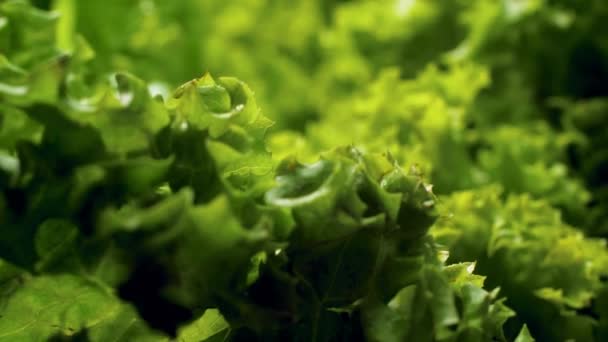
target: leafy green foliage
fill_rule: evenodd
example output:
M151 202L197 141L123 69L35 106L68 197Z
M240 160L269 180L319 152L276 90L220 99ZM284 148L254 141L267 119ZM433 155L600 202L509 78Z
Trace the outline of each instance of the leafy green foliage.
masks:
M160 339L161 338L149 330L131 307L121 303L106 288L85 279L68 275L60 276L43 276L32 278L26 277L10 287L3 285L3 290L10 291L10 296L3 305L0 326L1 331L0 340L7 341L23 341L46 340L54 336L64 336L69 337L81 332L91 341L105 341L109 339L121 341Z
M605 101L608 78L605 1L477 0L311 0L159 1L0 0L0 340L285 341L550 341L559 340L602 341L608 339L607 228Z
M478 270L487 276L488 283L496 286L500 285L507 298L507 304L518 312L528 324L533 334L543 340L562 340L566 339L591 340L599 333L595 320L601 309L594 304L594 299L599 297L606 285L603 281L608 273L608 257L605 240L585 239L581 232L563 223L558 212L551 208L546 202L536 201L525 195L508 197L505 201L501 200L499 190L495 188L487 188L478 190L456 193L442 200L444 216L433 228L433 234L439 243L444 244L450 251L449 262L477 261ZM552 321L546 322L549 316Z

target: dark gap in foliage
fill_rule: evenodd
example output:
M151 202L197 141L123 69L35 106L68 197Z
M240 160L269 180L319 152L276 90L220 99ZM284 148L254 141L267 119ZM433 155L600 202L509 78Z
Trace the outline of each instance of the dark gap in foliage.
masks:
M292 305L294 299L290 298L289 287L287 284L280 282L278 278L273 276L273 272L270 268L265 268L256 282L248 289L248 296L258 305L286 314L286 320L288 321L292 316L294 308Z
M38 8L44 10L51 10L52 0L32 0L32 4Z
M208 137L208 132L203 130L193 129L189 129L183 132L167 127L159 132L155 138L154 147L154 157L164 159L172 156L175 158L173 163L169 172L170 177L169 183L174 192L189 186L194 190L196 203L204 203L214 199L221 189L221 185L215 164L208 151L205 142Z
M241 328L233 331L230 335L230 341L237 342L263 342L263 340L258 337L253 330L246 328Z
M48 338L47 342L89 342L90 340L87 329L82 329L77 332L73 334L69 335L61 333L58 333Z
M605 186L608 185L608 159L602 159L596 161L588 175L588 183L592 188Z
M577 146L573 144L569 144L566 148L566 151L567 161L570 166L576 170L580 170L582 166L580 153L577 149Z
M80 207L76 214L77 221L80 223L79 226L81 232L85 235L92 235L94 232L94 228L96 224L99 213L106 203L111 202L111 198L103 187L97 187L89 191L88 195L84 201L82 202Z
M564 114L563 110L547 105L543 102L544 103L540 106L544 108L544 113L543 117L552 128L558 130L563 130L562 121Z
M365 204L366 208L363 214L363 217L371 217L384 212L382 204L374 195L368 184L364 184L363 186L359 188L358 195Z
M162 293L165 287L169 284L170 280L165 268L150 257L146 257L139 259L136 265L128 280L117 288L119 297L132 303L136 308L141 317L148 323L150 327L160 330L174 337L179 326L193 318L192 312L186 308L172 302L165 297Z
M517 316L513 316L506 320L506 321L503 326L503 332L508 342L509 341L514 341L521 330L522 328L524 323Z
M576 310L577 315L587 316L595 320L599 320L600 319L600 315L594 310L593 309L595 305L594 304L595 301L596 300L592 299L590 305Z
M594 197L592 197L592 199L588 202L587 206L588 208L592 208L596 207L600 205L600 203L598 199Z
M567 81L567 90L570 95L577 98L588 99L598 97L608 96L608 66L607 62L608 58L600 49L597 45L590 41L583 41L576 46L568 62Z
M28 203L28 199L26 194L24 190L18 189L4 189L4 194L8 208L14 214L17 216L22 216L26 212Z

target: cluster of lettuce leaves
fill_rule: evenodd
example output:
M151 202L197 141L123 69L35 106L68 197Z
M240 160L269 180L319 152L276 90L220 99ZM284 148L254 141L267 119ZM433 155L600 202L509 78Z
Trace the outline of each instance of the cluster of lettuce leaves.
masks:
M608 81L608 5L605 1L525 0L292 0L79 1L75 0L0 0L0 341L518 341L608 341L608 200L607 168Z

